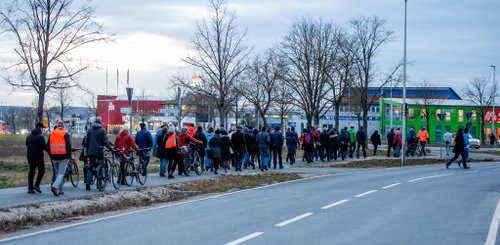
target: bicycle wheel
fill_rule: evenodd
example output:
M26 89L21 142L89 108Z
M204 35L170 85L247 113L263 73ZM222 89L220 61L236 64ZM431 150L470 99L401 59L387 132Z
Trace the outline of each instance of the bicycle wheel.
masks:
M199 154L197 153L195 153L194 156L193 165L194 171L195 171L197 175L201 175L202 171L203 173L201 162L201 158Z
M191 168L190 159L187 157L186 157L183 162L184 166L184 172L186 176L189 176L190 172L190 166Z
M104 166L99 166L97 171L96 182L96 186L98 190L102 192L105 188L107 183L105 179L106 172Z
M77 164L74 160L71 160L68 165L69 173L69 177L71 182L74 187L77 187L79 183L79 172Z
M142 185L143 185L146 183L147 177L147 169L145 165L144 161L140 160L138 164L136 166L136 177L138 182Z
M119 164L115 163L113 163L111 169L111 178L113 186L115 189L119 189L121 185L120 179L121 177L120 172L120 168Z
M125 180L127 185L130 186L131 186L134 180L134 166L133 162L128 162L126 163L125 164Z

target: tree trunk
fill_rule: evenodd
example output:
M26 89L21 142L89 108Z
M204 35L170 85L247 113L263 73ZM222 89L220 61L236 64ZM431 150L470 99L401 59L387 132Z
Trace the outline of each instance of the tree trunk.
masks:
M363 110L363 129L366 131L364 132L368 132L368 109L370 108L364 107Z
M486 138L484 132L485 126L484 115L481 119L481 132L480 130L481 134L482 144L486 144L485 143Z
M37 117L37 120L40 122L44 121L43 120L43 113L45 94L43 91L40 91L40 93L38 97Z
M337 131L338 133L339 131L339 123L340 117L339 119L340 114L340 110L339 106L335 106L334 112L335 116L335 128Z
M312 126L313 116L311 113L306 113L307 124L307 128L310 128Z
M319 127L320 123L320 119L319 112L315 111L317 112L314 112L314 123L316 127Z

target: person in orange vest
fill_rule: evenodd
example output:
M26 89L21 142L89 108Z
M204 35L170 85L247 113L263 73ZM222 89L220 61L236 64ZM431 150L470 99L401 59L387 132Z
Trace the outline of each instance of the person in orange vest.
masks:
M177 134L174 126L170 126L168 132L164 135L163 140L165 143L165 157L167 160L167 164L168 178L171 179L175 178L173 174L176 168L177 160L178 162L178 157L177 155L179 147Z
M71 143L69 135L64 130L64 122L60 120L57 124L57 128L51 132L47 143L47 147L49 150L49 154L52 161L56 176L55 180L51 186L52 193L56 196L63 195L64 176L69 160L71 157Z
M426 155L425 148L427 140L428 142L429 136L428 132L427 132L425 127L422 127L422 128L419 132L417 136L418 139L421 145L421 149L420 156L425 155Z

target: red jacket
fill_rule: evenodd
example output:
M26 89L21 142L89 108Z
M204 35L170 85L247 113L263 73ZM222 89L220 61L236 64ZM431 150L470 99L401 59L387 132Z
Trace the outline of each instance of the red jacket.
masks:
M178 136L178 146L179 148L183 146L189 146L190 141L191 142L197 144L202 144L203 142L193 138L190 134L183 132L181 132Z
M401 146L402 144L402 139L400 135L401 134L396 133L394 136L394 145L397 146Z
M133 137L129 134L128 130L122 130L118 136L117 137L114 143L114 147L118 150L123 150L124 155L126 156L130 156L129 149L132 148L136 151L140 151L138 147L135 143Z
M195 128L191 126L189 126L188 129L189 135L193 137L196 132Z

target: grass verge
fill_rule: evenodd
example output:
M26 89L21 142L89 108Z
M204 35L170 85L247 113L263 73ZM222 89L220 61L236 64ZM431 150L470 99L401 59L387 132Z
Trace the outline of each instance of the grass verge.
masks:
M401 167L401 161L398 157L393 159L373 159L359 160L347 162L339 163L332 163L316 165L311 165L306 167L331 168L376 168L397 167ZM405 166L416 166L423 165L440 164L444 164L450 159L442 159L420 158L410 159L412 158L406 160ZM495 161L491 158L477 159L470 158L467 162L490 162Z
M246 189L303 178L299 174L276 173L263 173L265 174L241 175L232 175L222 176L206 180L196 180L187 182L171 184L157 187L139 188L133 191L125 191L78 199L60 201L40 204L9 208L0 210L0 233L7 233L23 229L27 229L32 226L40 225L48 223L58 223L73 220L78 220L78 217L137 207L142 207L154 204L176 201L200 195L227 192Z

